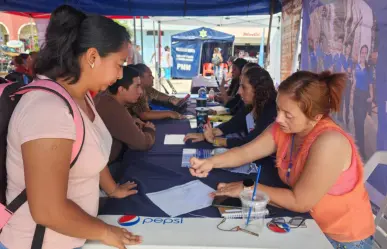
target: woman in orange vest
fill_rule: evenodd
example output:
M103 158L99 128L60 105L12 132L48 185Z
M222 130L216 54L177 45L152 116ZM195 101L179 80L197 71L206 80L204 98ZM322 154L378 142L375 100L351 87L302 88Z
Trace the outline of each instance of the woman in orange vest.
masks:
M190 171L193 176L200 177L206 177L213 168L229 168L245 164L270 155L276 152L276 160L279 175L283 182L289 185L290 189L269 187L258 183L258 189L269 195L271 204L290 210L298 212L309 212L335 248L372 248L372 238L375 228L369 198L363 183L363 164L353 139L338 126L330 117L331 112L339 111L340 103L346 82L346 76L342 74L332 74L325 72L319 74L303 71L294 74L280 84L277 98L278 114L275 122L257 138L248 144L231 150L226 153L204 160L192 158ZM222 195L238 197L243 188L242 181L232 183L220 183L214 195Z

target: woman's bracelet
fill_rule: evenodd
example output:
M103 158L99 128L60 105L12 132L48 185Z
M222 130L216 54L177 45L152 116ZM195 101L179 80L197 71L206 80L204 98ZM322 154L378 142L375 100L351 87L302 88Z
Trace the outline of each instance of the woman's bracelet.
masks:
M216 136L213 141L213 145L216 147L220 147L221 146L220 143L219 138L218 140Z

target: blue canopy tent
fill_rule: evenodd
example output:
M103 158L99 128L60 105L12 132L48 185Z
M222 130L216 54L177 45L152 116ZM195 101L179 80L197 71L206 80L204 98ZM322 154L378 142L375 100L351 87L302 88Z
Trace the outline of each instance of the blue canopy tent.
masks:
M276 13L281 11L281 5L280 0L215 0L211 1L205 0L27 0L0 0L0 11L13 11L31 13L50 13L58 6L64 4L70 5L89 13L94 13L104 15L129 16L214 16L239 15L254 15ZM275 3L275 8L271 12L271 3Z
M212 54L215 47L221 48L221 52L224 60L227 60L231 52L231 50L235 37L234 35L229 34L217 31L209 28L202 27L200 28L180 33L172 36L172 57L173 59L172 76L178 78L191 78L200 74L201 64L207 62L211 62Z

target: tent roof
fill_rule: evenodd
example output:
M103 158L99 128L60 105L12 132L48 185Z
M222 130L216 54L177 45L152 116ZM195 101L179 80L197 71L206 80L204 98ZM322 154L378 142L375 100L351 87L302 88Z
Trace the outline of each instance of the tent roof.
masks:
M140 16L215 16L238 15L270 14L270 2L275 2L275 13L279 12L281 8L280 0L190 0L0 0L0 11L12 11L30 13L50 13L58 6L65 3L71 5L88 13L94 13L103 15L124 16L131 16L135 15Z
M218 31L208 28L203 27L196 29L176 34L172 36L172 41L177 40L211 40L226 41L233 42L235 38L235 36L233 35Z
M241 27L262 28L269 27L270 19L270 15L250 15L248 16L213 16L199 17L195 16L177 17L172 17L154 16L148 17L155 21L161 21L162 26L166 25L170 25L177 26L175 25L186 26L197 26L193 28L204 26L212 28L215 27L235 27L239 28ZM281 13L273 15L272 28L280 26L278 19L281 15Z

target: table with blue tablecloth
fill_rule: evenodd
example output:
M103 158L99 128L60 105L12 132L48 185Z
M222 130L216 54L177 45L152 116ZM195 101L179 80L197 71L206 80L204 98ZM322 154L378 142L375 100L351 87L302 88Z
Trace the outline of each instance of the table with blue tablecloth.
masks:
M108 199L106 203L100 209L100 215L111 215L134 214L139 216L160 217L169 217L146 196L147 193L156 192L189 182L198 179L190 175L187 168L181 167L182 157L182 152L184 148L195 148L210 149L214 147L210 144L205 142L195 143L188 142L184 145L164 145L164 140L165 134L185 134L196 131L191 129L188 120L160 120L154 122L156 126L156 140L155 144L151 150L146 152L132 151L127 151L118 167L118 172L115 172L117 180L121 183L129 181L135 181L138 185L138 194L122 199ZM240 181L247 178L255 179L256 174L251 174L247 176L243 174L239 174L219 169L213 169L207 178L199 179L202 182L215 189L219 182L227 182ZM278 175L272 173L276 171L267 167L275 167L272 164L268 165L262 165L262 170L260 179L260 183L273 186L272 181L273 178L278 179ZM184 217L221 217L218 209L214 207L209 207L197 211L182 215ZM272 216L294 216L299 214L271 207L270 210ZM309 216L307 213L303 216Z

